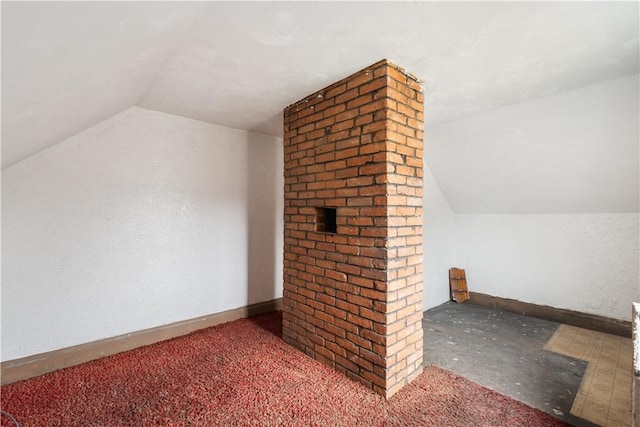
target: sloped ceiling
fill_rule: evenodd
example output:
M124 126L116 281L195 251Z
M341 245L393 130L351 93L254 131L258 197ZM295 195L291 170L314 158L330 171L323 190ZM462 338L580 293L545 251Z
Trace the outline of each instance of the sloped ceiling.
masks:
M399 64L425 80L427 128L475 114L638 73L638 2L590 2L466 2L353 2L214 2L206 3L184 2L2 2L2 166L7 167L132 105L228 126L281 136L283 108L310 93L385 57ZM446 170L436 173L436 178L446 180Z
M27 157L138 103L151 86L154 79L202 8L200 4L183 3L46 2L2 2L2 168Z

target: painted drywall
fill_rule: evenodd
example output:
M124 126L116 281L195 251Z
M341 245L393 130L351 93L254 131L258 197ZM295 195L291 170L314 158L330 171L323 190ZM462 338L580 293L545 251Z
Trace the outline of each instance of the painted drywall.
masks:
M538 213L603 213L638 212L640 192L639 179L640 114L639 101L639 74L486 112L425 129L425 156L428 165L455 213L519 214Z
M423 310L437 306L449 300L449 285L448 270L453 267L455 220L447 201L426 164L424 168L423 197L424 214L423 231Z
M466 215L455 215L455 263L466 270L468 285L472 291L538 304L568 309L625 320L631 320L631 302L640 300L639 269L639 215L635 213L615 214Z
M2 171L2 360L9 360L282 297L282 141L278 138L214 125L134 107Z

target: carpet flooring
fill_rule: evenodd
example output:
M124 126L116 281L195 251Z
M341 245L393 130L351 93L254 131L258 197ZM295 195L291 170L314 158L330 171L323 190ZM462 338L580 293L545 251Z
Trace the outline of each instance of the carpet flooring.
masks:
M273 426L277 425L358 426L561 426L566 424L549 415L437 367L430 366L413 382L387 401L373 393L368 389L310 358L281 341L281 313L273 313L249 319L244 319L199 331L188 335L1 387L0 407L15 417L22 427L37 426ZM9 417L1 415L1 427L14 426Z

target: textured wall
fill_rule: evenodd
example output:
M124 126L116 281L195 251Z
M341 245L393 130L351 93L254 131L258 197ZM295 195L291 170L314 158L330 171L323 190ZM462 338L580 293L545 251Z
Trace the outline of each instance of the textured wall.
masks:
M381 61L290 106L284 111L285 149L285 239L283 336L285 340L320 361L365 384L384 396L390 397L421 371L422 353L422 140L423 100L420 84L394 65ZM331 234L318 226L317 208L335 208L337 229Z
M450 208L447 201L430 171L425 163L424 172L424 214L423 237L424 268L423 273L424 288L423 301L423 311L439 305L450 299L448 270L454 266L453 261L455 242L454 234L455 230L455 217Z
M639 214L556 214L552 215L455 215L455 265L466 269L469 290L534 303L626 320L631 320L631 302L640 300L639 271Z
M8 360L243 306L281 296L282 231L282 140L137 108L133 108L2 171L2 360Z

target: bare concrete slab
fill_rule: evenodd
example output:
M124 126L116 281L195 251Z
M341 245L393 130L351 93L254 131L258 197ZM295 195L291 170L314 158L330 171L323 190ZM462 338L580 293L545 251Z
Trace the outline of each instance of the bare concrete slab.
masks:
M449 302L425 312L423 321L424 335L424 365L434 364L555 416L576 426L594 426L595 424L572 415L570 411L587 366L587 362L545 350L544 346L554 333L560 324L553 322L519 315L496 309L469 304L460 304Z

